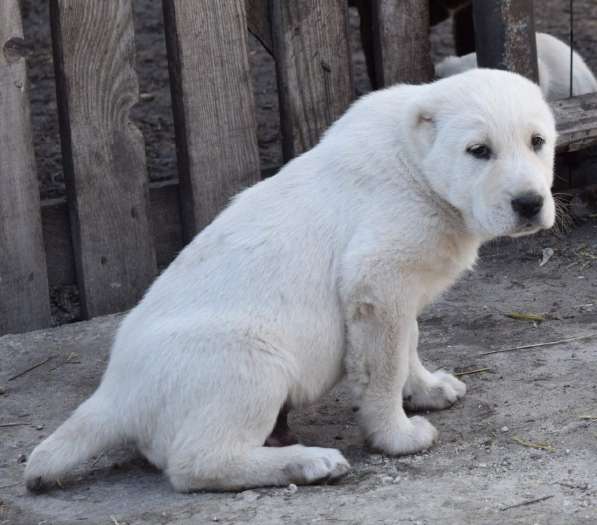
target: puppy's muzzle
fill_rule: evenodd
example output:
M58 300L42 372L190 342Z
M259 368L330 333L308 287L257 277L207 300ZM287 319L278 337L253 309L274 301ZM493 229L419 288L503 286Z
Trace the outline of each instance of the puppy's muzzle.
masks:
M515 213L522 219L530 220L535 218L540 212L543 206L544 198L536 192L527 192L517 196L511 200L511 205Z

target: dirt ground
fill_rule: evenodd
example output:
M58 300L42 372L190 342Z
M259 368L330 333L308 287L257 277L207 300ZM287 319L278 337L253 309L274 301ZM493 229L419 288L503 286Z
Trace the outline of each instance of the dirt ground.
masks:
M0 468L0 525L62 524L150 524L246 523L255 525L321 523L372 524L593 524L597 523L597 337L557 345L483 355L494 350L597 334L597 218L581 223L562 237L552 232L517 241L504 240L484 247L478 267L425 313L421 321L421 353L433 366L474 373L462 376L470 389L464 399L448 410L427 414L440 431L440 442L428 452L398 459L371 453L364 448L342 385L315 406L292 414L291 425L305 444L339 447L353 465L352 472L337 485L259 489L236 494L174 494L164 477L126 450L110 452L87 463L61 488L42 496L28 496L21 481L26 455L68 415L95 387L105 365L110 342L119 318L112 316L38 332L0 338ZM513 311L540 314L546 320L538 322L508 318ZM540 265L544 248L553 248L554 254L546 264ZM14 379L9 379L50 357L48 362Z

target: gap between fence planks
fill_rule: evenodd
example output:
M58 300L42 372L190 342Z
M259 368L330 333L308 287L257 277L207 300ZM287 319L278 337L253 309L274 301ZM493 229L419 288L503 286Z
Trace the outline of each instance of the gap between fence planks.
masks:
M255 105L248 57L245 0L163 0L164 16L174 114L184 237L187 242L211 221L236 192L259 181L259 158L256 128Z
M41 328L50 325L50 308L45 256L43 248L39 193L33 148L30 117L29 92L25 59L22 53L23 32L18 0L1 0L0 5L0 333L17 332Z
M135 304L155 277L156 267L148 210L148 194L143 135L129 120L129 111L138 98L138 85L134 65L134 33L131 0L116 0L97 2L85 0L50 0L51 18L63 158L70 212L70 222L83 316L87 318L123 310Z
M259 41L270 55L273 55L273 47L271 27L271 22L269 12L269 0L245 0L246 4L247 26L249 30Z
M346 0L278 0L270 3L270 14L274 55L276 64L282 135L283 158L287 161L317 144L324 130L344 112L353 99L352 70L348 34L348 8Z

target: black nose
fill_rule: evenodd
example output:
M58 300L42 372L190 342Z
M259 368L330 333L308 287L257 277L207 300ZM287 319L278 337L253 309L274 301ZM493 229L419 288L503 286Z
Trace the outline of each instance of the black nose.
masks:
M533 192L529 192L520 195L513 199L511 203L513 210L522 217L528 219L532 218L538 214L542 207L544 199L541 195Z

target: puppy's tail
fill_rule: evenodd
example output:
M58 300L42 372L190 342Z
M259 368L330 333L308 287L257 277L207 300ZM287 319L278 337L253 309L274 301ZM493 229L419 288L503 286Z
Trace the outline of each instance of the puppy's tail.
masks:
M87 400L52 434L34 449L27 463L25 471L25 479L26 487L31 491L37 492L60 480L61 476L78 464L95 454L121 441L122 437L120 428L113 415L113 406L97 391Z

